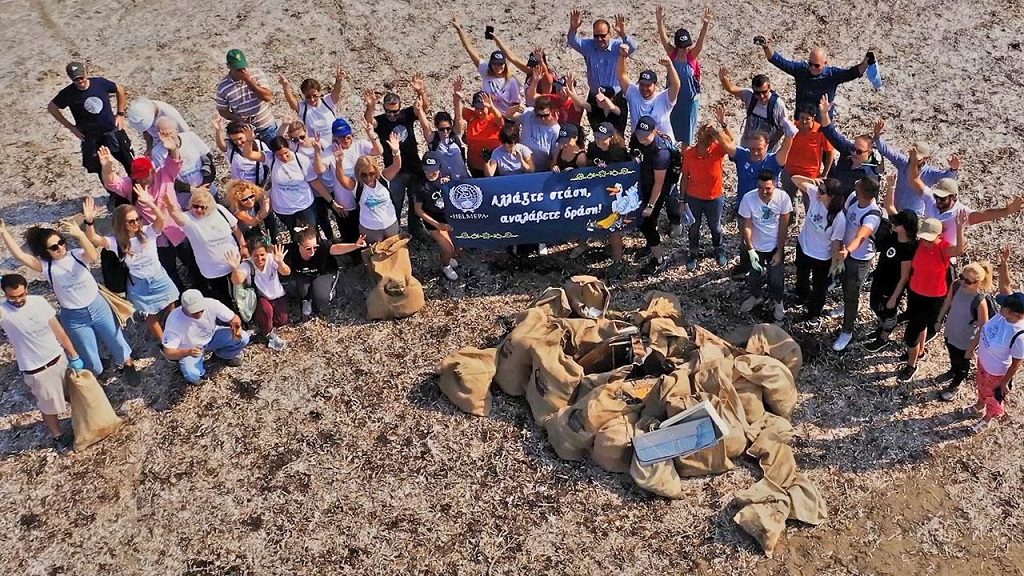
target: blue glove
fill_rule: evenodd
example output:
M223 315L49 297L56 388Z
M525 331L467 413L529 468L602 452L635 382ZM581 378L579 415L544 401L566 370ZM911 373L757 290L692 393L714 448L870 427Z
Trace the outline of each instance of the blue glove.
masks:
M748 253L751 263L751 269L759 274L763 274L764 272L763 266L761 264L757 253L754 249L750 249Z
M80 357L76 356L68 361L69 367L76 372L81 371L85 369L84 363Z

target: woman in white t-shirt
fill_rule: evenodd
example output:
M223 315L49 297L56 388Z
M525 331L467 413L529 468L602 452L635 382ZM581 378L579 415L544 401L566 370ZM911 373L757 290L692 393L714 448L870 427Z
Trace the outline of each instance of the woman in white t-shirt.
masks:
M476 67L482 79L482 91L492 96L494 106L498 109L500 113L507 116L510 109L522 103L521 93L522 89L518 80L510 74L505 53L499 50L492 52L488 61L484 62L482 58L469 38L465 33L457 19L453 16L451 23L455 29L465 50Z
M338 66L335 70L335 79L330 93L324 96L321 84L315 79L307 78L302 81L299 88L303 98L298 100L292 90L290 83L282 73L277 76L286 100L293 111L298 115L298 119L305 125L309 137L318 139L324 149L330 145L332 138L332 124L338 116L337 111L337 104L340 100L341 84L343 76L342 68Z
M185 214L176 202L164 202L167 213L184 231L192 247L196 263L202 277L195 287L208 297L218 300L230 308L234 307L230 286L231 267L224 260L225 254L230 250L241 250L243 257L249 257L242 234L237 225L239 221L226 208L217 204L211 194L202 188L192 193L189 204L189 211Z
M493 150L485 166L485 172L487 176L499 176L534 172L532 153L529 148L520 143L518 127L512 124L506 124L499 134L501 146Z
M370 124L364 122L364 128L367 138L357 139L350 124L343 118L337 118L332 126L333 144L324 151L324 160L330 159L334 173L333 189L334 201L333 210L342 243L354 243L359 237L359 213L355 195L356 182L355 165L358 159L363 156L378 156L384 152L379 137ZM352 256L359 258L357 253Z
M297 121L285 122L279 133L283 134L287 137L292 151L303 165L308 161L312 165L317 177L317 184L310 186L322 187L329 192L333 190L335 178L333 167L333 156L325 155L323 146L318 138L309 134L306 126L303 122ZM316 217L316 223L322 235L329 240L333 239L334 235L332 230L330 214L333 206L333 202L330 196L326 197L314 193L314 210Z
M393 153L393 163L381 171L373 157L364 155L358 159L354 169L356 176L355 195L359 211L359 230L368 243L374 243L399 234L398 218L389 191L389 181L400 172L402 164L397 133L391 132L388 143Z
M844 210L844 199L839 181L835 179L819 180L796 175L791 179L810 201L797 242L795 296L797 301L806 303L806 319L813 322L820 318L825 302L833 263L841 260L839 252L843 245L846 222Z
M83 202L83 213L87 237L97 247L111 251L124 263L128 273L126 295L137 311L146 316L145 325L160 343L164 337L159 318L173 309L180 293L158 259L156 239L162 231L167 217L146 191L139 189L137 203L148 209L155 217L150 225L146 225L133 205L124 205L115 209L112 219L113 236L102 236L96 233L94 225L96 212L94 199L88 196Z
M214 132L217 146L220 151L226 154L232 178L246 181L262 187L266 182L269 174L267 168L261 162L249 159L243 151L269 155L269 147L259 139L255 138L247 131L244 123L235 121L229 122L226 127L227 139L225 139L223 119L218 115L213 122Z
M268 339L268 348L279 351L287 347L287 342L281 338L277 332L277 328L288 324L288 298L279 276L291 275L291 270L284 259L287 253L281 245L268 245L259 238L250 238L248 244L250 258L243 263L239 254L230 250L226 256L226 262L232 267L231 280L234 285L248 284L256 291L257 303L252 318L260 330Z
M115 362L123 367L123 374L127 382L135 386L139 379L131 354L131 350L109 304L101 294L88 266L99 261L99 253L80 228L68 221L60 224L60 233L48 227L33 226L25 232L24 239L30 253L24 251L0 219L0 235L12 255L27 267L41 274L51 285L60 307L59 318L88 370L98 377L104 372L98 344L102 344L114 358ZM65 236L74 237L81 248L69 250Z

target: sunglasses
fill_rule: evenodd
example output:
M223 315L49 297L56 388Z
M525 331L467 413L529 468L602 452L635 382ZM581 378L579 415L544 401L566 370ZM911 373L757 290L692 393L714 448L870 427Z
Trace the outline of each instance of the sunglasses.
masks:
M452 128L451 126L445 126L443 127L439 127L438 126L437 131L444 132L449 132L453 129Z
M970 279L966 278L962 273L959 277L961 282L964 284L968 285L972 285L978 283L978 279Z
M362 178L373 178L377 177L377 173L375 172L362 172L358 175Z
M209 208L205 205L192 205L189 207L193 210L200 211L204 211L208 209Z
M301 136L299 136L290 138L290 141L294 143L301 142L299 141L304 141L306 138L305 134Z
M871 149L863 150L855 148L854 147L854 152L859 155L867 154L871 152Z
M255 199L255 195L250 195L240 199L241 202L247 202L252 201Z
M808 66L812 68L820 68L824 67L824 64L814 63L809 63Z
M771 90L769 89L765 89L763 90L753 90L754 93L761 96L769 94Z
M594 34L594 38L597 39L601 39L606 38L610 35L607 33L603 34Z
M950 195L948 196L935 196L936 203L946 204L954 202L955 195Z
M385 114L388 116L397 116L400 112L400 110L395 109L397 110L385 110Z
M546 113L540 114L542 113L537 113L534 115L538 118L547 118L551 116L551 114L550 113Z
M141 219L137 217L138 218L127 219L126 222L127 225L138 225L141 221Z
M60 248L66 246L66 241L63 239L59 239L55 244L47 246L47 249L52 252L56 252Z

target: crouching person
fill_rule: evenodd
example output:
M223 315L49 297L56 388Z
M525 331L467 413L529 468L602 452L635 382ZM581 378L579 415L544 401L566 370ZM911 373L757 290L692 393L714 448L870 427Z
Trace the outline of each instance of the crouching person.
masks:
M205 375L204 356L208 351L231 367L241 366L243 348L248 344L249 334L242 330L241 319L225 305L217 300L205 297L198 290L190 289L181 294L181 307L174 310L168 315L164 329L163 350L166 359L178 362L185 380L191 383L198 383ZM228 323L228 326L217 326L218 321Z
M18 366L26 383L32 391L45 424L50 432L55 450L64 453L69 452L74 442L70 434L63 436L57 415L69 409L64 392L64 376L68 367L77 371L84 370L84 363L79 357L70 339L57 319L55 310L42 296L28 295L26 278L19 274L7 274L0 279L0 286L6 298L0 305L0 326L13 346Z
M278 333L276 329L289 324L288 307L288 300L280 277L291 275L291 270L284 260L287 253L281 245L267 246L260 237L252 237L248 242L250 257L247 262L242 262L238 253L230 250L225 258L232 267L231 282L236 285L246 284L254 289L257 298L253 318L261 333L267 337L268 347L276 351L284 350L288 344Z
M318 241L315 229L309 227L299 232L297 242L288 245L285 251L283 261L290 271L286 289L291 298L301 302L301 312L303 317L310 317L315 312L321 314L327 312L330 302L334 298L336 284L339 276L339 268L336 256L356 251L366 246L366 238L361 236L353 243Z

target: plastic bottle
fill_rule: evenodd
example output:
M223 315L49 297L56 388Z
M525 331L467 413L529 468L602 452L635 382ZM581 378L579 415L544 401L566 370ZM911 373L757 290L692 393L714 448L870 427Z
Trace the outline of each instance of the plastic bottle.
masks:
M866 73L868 79L876 91L883 91L883 81L877 62L868 66Z

